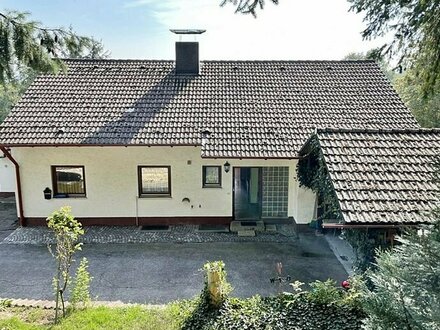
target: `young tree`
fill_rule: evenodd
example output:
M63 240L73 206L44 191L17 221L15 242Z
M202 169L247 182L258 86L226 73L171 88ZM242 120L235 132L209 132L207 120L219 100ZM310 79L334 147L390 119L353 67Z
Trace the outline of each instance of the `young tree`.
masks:
M57 262L57 269L55 277L53 279L53 283L55 290L56 309L55 310L55 323L58 322L59 303L60 301L64 317L65 313L65 292L70 279L70 270L73 260L73 256L75 252L81 249L81 243L78 243L80 236L84 234L81 223L75 220L71 212L71 208L66 206L51 214L47 219L47 225L54 233L56 241L56 248L54 252L49 245L49 250L56 260Z
M363 39L371 39L392 32L393 38L391 42L385 44L380 48L381 54L399 58L399 65L409 66L416 68L423 82L423 91L425 96L433 93L440 76L440 4L439 0L426 0L422 1L416 0L348 0L351 4L351 11L358 13L365 13L364 20L367 24L366 28L362 33Z

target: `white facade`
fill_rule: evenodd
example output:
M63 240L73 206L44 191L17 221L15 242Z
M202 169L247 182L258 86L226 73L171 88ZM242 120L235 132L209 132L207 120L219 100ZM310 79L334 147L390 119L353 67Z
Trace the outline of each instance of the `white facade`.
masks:
M8 158L4 157L5 158L0 158L0 192L3 193L8 193L15 192L16 188L15 168L11 161ZM2 155L1 151L0 155Z
M210 216L223 217L232 217L233 209L233 167L262 167L281 166L289 168L288 216L294 217L297 223L308 223L312 219L315 206L315 196L311 191L299 187L296 177L296 168L297 160L227 159L204 159L200 157L201 152L200 147L155 147L133 146L131 147L21 147L12 149L12 154L20 166L24 213L24 217L47 217L50 213L64 205L71 205L75 217L206 217ZM86 197L44 199L43 190L47 187L52 188L51 165L83 165L85 170ZM171 197L158 197L138 198L138 167L142 165L158 165L171 166ZM202 165L222 165L222 188L202 188ZM231 171L226 174L223 169L223 165L227 160L231 165ZM191 202L181 200L188 198Z

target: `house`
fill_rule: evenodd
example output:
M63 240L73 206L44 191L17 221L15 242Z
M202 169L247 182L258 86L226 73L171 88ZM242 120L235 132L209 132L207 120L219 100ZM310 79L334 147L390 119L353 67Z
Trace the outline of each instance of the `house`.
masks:
M377 228L388 229L431 222L433 209L440 206L440 178L436 172L440 170L440 129L319 129L300 150L300 155L308 155L301 164L315 174L320 171L319 167L323 167L328 176L331 189L326 192L314 189L319 194L317 211L326 212L327 204L334 204L335 208L323 216L323 228ZM303 183L313 189L315 184Z
M227 224L234 220L262 220L266 222L294 221L298 224L308 224L316 215L316 194L310 189L300 186L297 177L297 163L303 156L298 153L317 127L336 127L344 129L419 129L419 125L402 102L378 66L372 61L198 61L198 42L176 42L176 61L158 60L66 60L67 74L39 75L0 127L0 148L15 165L17 177L17 205L21 225L42 225L49 214L63 205L71 205L75 216L86 225L203 224Z

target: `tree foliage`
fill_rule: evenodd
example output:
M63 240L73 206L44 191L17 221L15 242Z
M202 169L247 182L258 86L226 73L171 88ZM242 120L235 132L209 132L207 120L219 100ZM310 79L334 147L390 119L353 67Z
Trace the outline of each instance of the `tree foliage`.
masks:
M3 88L0 87L0 123L2 122L9 112L12 107L17 103L21 96L29 86L31 82L32 82L36 75L35 71L27 68L23 68L16 76L16 77L8 82L4 83Z
M440 329L440 226L438 224L429 228L424 227L424 235L420 236L416 231L409 232L396 240L400 243L391 251L380 252L377 259L377 270L368 272L368 277L373 285L373 290L366 289L364 295L364 307L369 317L369 323L372 329Z
M92 38L76 35L72 29L54 28L43 27L39 22L29 20L29 13L25 12L10 11L8 12L0 12L0 83L4 84L6 82L16 79L16 72L24 67L29 68L37 72L57 72L64 67L60 57L100 57L105 54L100 43Z
M351 4L351 11L365 14L364 20L368 25L362 33L363 39L370 39L392 33L393 37L391 41L383 45L380 49L380 54L399 58L398 65L409 66L416 69L420 78L423 82L422 89L425 96L433 93L440 75L440 0L348 0Z
M264 9L265 4L265 0L222 0L220 6L224 6L228 3L232 3L236 8L235 12L237 13L248 14L252 14L255 18L256 16L257 9ZM277 0L269 0L276 5L280 2Z
M440 329L440 208L433 209L433 225L423 225L419 230L410 230L401 236L397 238L398 244L390 251L383 251L378 253L376 270L367 272L367 279L372 285L372 289L364 287L363 298L363 308L369 316L368 321L369 328L376 329ZM440 160L436 160L435 164L436 170L433 181L440 185Z
M436 81L436 86L431 94L423 97L424 94L423 89L424 83L421 77L417 74L417 70L412 68L400 75L396 75L393 81L393 85L404 102L411 110L416 119L421 126L429 128L434 127L440 128L440 80Z

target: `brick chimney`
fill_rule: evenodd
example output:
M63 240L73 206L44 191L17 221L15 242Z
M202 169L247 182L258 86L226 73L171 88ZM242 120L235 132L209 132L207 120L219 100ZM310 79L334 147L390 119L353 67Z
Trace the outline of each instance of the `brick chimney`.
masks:
M175 71L177 75L197 75L199 72L199 43L196 41L181 41L183 35L198 35L203 33L207 30L200 30L188 29L182 30L172 29L170 31L180 36L180 40L176 42L175 46L176 54L176 58Z

